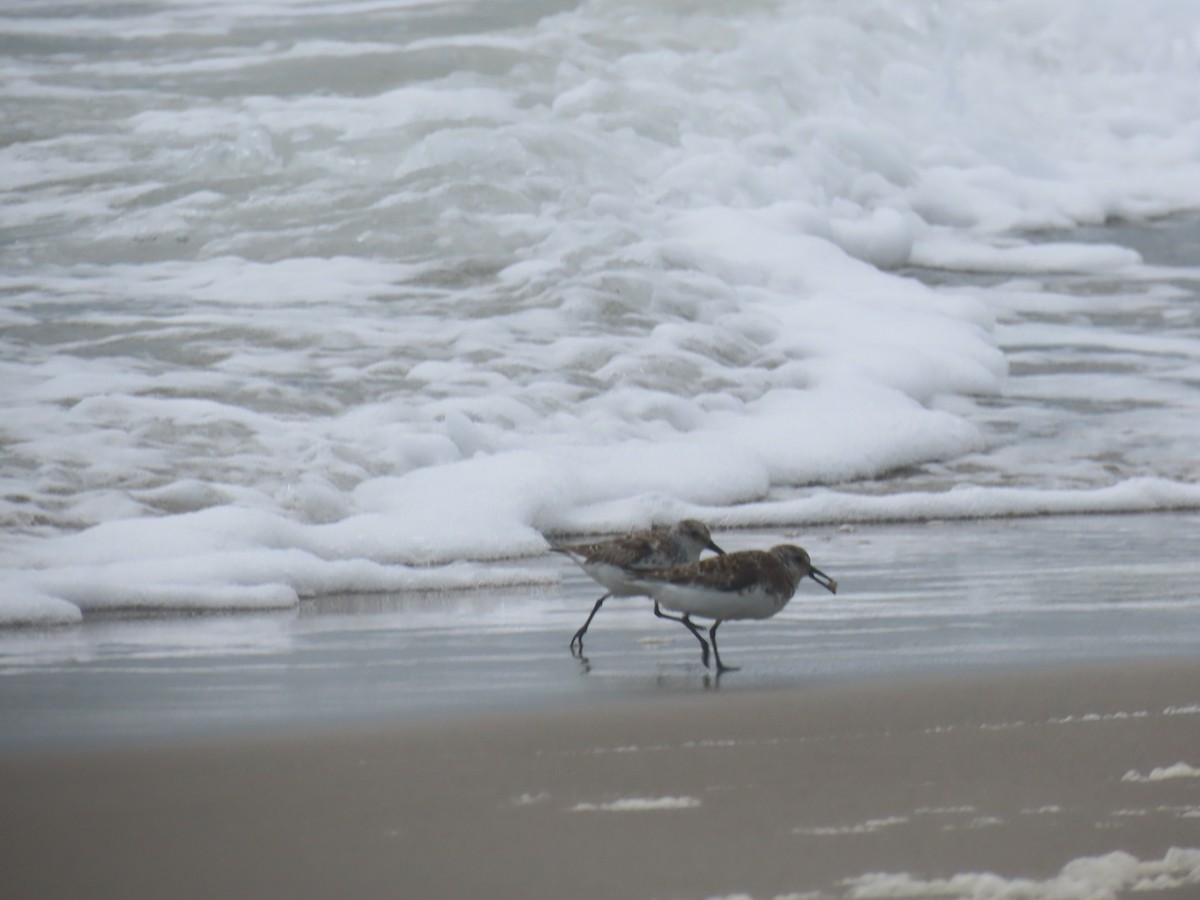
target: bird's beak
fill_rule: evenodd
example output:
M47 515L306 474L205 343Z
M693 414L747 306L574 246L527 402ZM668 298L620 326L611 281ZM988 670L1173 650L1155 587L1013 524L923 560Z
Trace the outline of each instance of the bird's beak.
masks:
M714 552L718 555L722 556L726 555L726 552L710 539L706 545L706 547Z
M810 577L820 585L835 595L837 591L837 581L815 567L811 567Z

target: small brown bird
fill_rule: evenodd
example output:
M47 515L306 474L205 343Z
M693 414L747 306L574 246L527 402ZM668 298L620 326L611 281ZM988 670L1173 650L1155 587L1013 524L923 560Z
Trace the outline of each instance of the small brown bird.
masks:
M715 619L709 634L718 672L734 670L721 662L715 636L720 623L732 619L766 619L778 613L791 599L803 579L809 577L834 594L837 590L837 582L813 565L807 552L798 546L784 544L773 547L768 551L746 550L672 567L630 572L630 592L648 595L659 605L682 614L679 620L696 634L690 616ZM709 665L706 645L702 657L704 664Z
M553 551L568 555L591 577L608 590L598 599L583 626L575 634L569 644L573 653L582 653L584 636L597 612L608 597L645 595L646 591L634 581L640 569L660 569L698 561L705 548L723 556L724 551L714 542L707 525L694 519L685 519L669 527L659 527L617 538L592 543L551 547ZM707 658L707 644L696 626L689 624L682 618L664 614L655 603L655 614L662 618L682 622L702 644Z

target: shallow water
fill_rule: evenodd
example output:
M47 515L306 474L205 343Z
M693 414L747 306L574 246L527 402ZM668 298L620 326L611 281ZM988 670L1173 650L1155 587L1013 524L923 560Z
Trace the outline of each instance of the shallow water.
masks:
M609 600L585 637L585 660L573 659L566 646L598 595L595 585L558 556L544 562L564 575L561 585L544 589L322 598L292 611L244 615L87 621L80 627L0 634L0 706L5 710L0 750L174 740L221 734L584 705L683 693L793 687L843 680L1156 657L1193 656L1200 643L1200 562L1193 553L1200 536L1200 515L1191 513L812 529L801 534L738 532L719 535L729 550L801 539L821 567L839 578L840 593L832 598L808 583L776 618L760 623L728 622L720 632L723 658L741 670L715 677L701 665L698 643L679 626L655 619L645 600Z

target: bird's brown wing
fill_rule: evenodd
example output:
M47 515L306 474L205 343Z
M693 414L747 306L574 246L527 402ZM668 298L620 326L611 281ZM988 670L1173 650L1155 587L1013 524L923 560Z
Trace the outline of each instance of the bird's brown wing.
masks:
M636 534L594 545L586 556L587 563L604 563L624 567L635 565L637 560L648 558L655 552L656 547L647 535Z
M683 586L702 585L735 592L749 588L763 577L765 566L767 574L776 562L769 554L756 551L743 551L722 556L708 558L695 563L664 569L650 570L644 574L651 579Z
M550 551L570 556L587 563L605 563L625 567L636 564L636 560L645 559L655 551L655 544L651 539L652 533L643 532L597 542L568 545L550 545Z

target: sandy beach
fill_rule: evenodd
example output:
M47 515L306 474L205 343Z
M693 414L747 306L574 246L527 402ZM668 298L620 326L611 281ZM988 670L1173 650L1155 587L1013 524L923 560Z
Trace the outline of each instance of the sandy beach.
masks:
M11 897L173 898L250 897L761 897L1010 896L982 892L1004 884L1023 897L1195 897L1200 889L1200 661L1193 659L845 683L734 693L720 691L544 713L470 717L373 729L330 730L152 746L0 757L0 836Z

